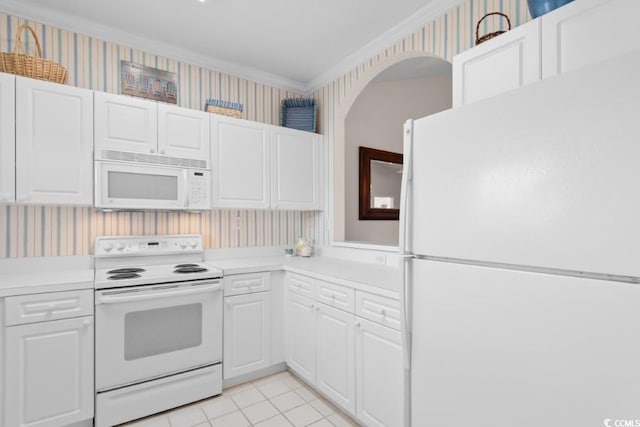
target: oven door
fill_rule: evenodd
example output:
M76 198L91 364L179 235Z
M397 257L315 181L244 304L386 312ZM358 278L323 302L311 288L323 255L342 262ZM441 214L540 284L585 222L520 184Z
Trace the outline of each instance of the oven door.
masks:
M183 284L164 284L96 291L96 322L96 387L98 391L103 391L220 362L222 357L222 293L219 279L200 282L187 282Z
M147 165L96 161L95 166L96 184L95 193L95 207L105 209L162 209L175 210L187 208L186 179L185 169Z

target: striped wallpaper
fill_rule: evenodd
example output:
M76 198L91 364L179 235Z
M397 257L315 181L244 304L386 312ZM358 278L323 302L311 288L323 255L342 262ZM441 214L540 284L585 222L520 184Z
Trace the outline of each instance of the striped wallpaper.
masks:
M90 208L71 207L17 206L0 206L0 258L43 256L90 255L93 241L98 235L192 233L202 234L207 248L253 246L292 245L298 236L310 237L319 245L329 241L324 215L320 212L217 210L198 214L180 213L102 213ZM210 70L35 22L28 21L39 36L45 58L59 62L68 69L70 85L113 93L119 93L118 67L121 59L178 73L178 105L201 110L207 97L243 103L245 119L278 125L280 100L300 96L295 93ZM526 0L469 0L404 38L312 94L319 104L319 132L325 135L325 159L329 158L337 107L358 80L367 77L370 69L381 60L404 52L416 50L430 53L449 60L457 53L474 45L475 23L487 12L502 11L510 17L514 27L529 20ZM15 31L24 19L0 13L0 51L10 51L14 48ZM498 21L485 20L480 32L495 31ZM240 217L240 229L233 228L236 216ZM26 49L33 49L33 41L26 39ZM329 187L329 174L325 173L325 188Z

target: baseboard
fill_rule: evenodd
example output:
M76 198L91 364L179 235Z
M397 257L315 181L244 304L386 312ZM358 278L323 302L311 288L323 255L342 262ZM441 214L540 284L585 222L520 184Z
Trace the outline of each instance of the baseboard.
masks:
M286 362L282 362L263 369L228 379L223 379L223 390L240 384L252 381L270 375L287 370L287 366Z

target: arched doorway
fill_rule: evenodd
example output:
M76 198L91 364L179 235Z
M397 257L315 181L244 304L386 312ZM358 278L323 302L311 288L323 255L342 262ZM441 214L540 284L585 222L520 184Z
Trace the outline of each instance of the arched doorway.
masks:
M371 69L367 75L357 81L342 101L336 112L333 152L333 242L353 241L367 244L397 246L398 221L362 221L358 219L358 145L395 152L402 152L402 124L409 118L419 118L451 107L451 64L443 59L421 52L405 52L390 58L386 58Z

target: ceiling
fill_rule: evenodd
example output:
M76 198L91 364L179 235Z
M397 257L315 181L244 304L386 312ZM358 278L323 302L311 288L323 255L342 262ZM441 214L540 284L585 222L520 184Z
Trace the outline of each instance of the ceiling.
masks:
M329 82L456 5L460 0L207 0L17 0L0 0L0 10L18 16L24 17L146 51L301 93L307 93Z

